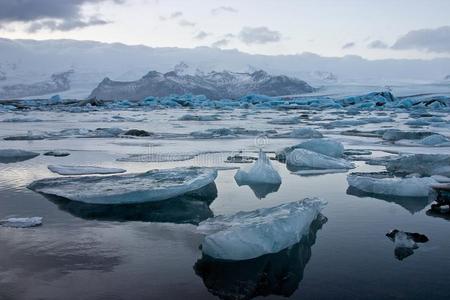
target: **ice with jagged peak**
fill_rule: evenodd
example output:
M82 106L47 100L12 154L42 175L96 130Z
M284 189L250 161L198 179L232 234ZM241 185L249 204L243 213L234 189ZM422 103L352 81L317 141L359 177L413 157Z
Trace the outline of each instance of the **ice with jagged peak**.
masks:
M26 160L39 156L39 153L24 150L16 149L0 149L0 163L9 163L18 162Z
M287 165L294 167L308 169L350 169L355 167L354 164L345 160L340 158L336 158L319 153L312 151L304 149L295 149L287 155L286 160Z
M76 166L54 165L50 165L49 164L48 169L54 173L56 173L62 175L81 175L104 174L111 174L122 173L126 172L126 170L119 168L109 168L94 166Z
M36 227L42 225L42 217L25 217L23 218L9 218L4 220L0 220L0 226L5 227L19 228L23 228Z
M404 155L392 160L387 161L386 166L387 170L391 172L408 174L417 173L423 176L441 175L446 176L450 176L450 155L444 154L412 154L410 155Z
M217 170L210 168L189 167L185 168L181 167L180 168L166 169L160 170L156 169L143 173L104 176L66 177L48 178L35 181L27 187L31 190L45 194L57 196L76 201L97 204L125 204L140 203L166 200L193 191L197 190L213 182L217 176Z
M281 184L281 177L277 171L275 170L266 154L260 149L258 160L252 164L249 168L244 169L242 168L238 170L234 177L236 181L239 185L246 184Z
M228 260L245 260L254 258L271 253L276 253L297 243L301 240L304 235L308 233L311 224L319 215L326 203L325 201L317 198L307 198L300 201L285 203L274 207L258 209L253 211L245 212L239 212L233 215L227 216L219 216L205 220L199 224L198 231L206 234L202 246L203 253L214 258Z
M419 141L421 142L420 143L427 146L450 146L450 140L446 137L442 135L438 134L434 134L429 136L428 136Z
M424 178L417 177L401 178L397 177L391 178L378 178L368 175L360 175L350 174L347 178L348 184L352 187L367 193L390 196L411 197L427 197L431 186L437 183L437 181L430 177L422 177Z

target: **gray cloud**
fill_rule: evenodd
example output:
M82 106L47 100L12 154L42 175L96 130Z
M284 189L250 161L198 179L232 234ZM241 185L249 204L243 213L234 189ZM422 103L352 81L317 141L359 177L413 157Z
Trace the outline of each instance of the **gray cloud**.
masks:
M354 42L350 42L345 44L342 46L342 49L349 49L355 47L355 43Z
M198 40L202 40L206 38L211 35L211 34L204 31L201 31L197 33L194 37L194 39Z
M175 11L177 12L173 12L169 17L171 19L175 19L183 16L183 13L180 11Z
M231 42L227 39L222 39L217 41L212 44L211 43L211 47L218 48L224 47L228 45Z
M187 27L192 27L196 25L196 23L189 21L185 19L183 19L178 22L178 23L180 26Z
M371 42L367 45L368 48L373 49L385 49L389 47L386 43L380 40L375 40Z
M280 32L268 29L267 27L243 27L238 36L241 41L248 45L253 44L264 44L268 43L277 42L281 40L282 36Z
M238 10L230 6L220 6L222 7L218 7L211 10L211 12L213 15L217 15L223 13L237 13L238 11Z
M5 24L13 22L17 22L30 23L29 29L33 32L42 29L47 28L51 30L70 30L76 28L98 25L103 25L110 22L101 19L97 16L92 17L83 16L81 11L84 4L97 4L103 2L113 2L121 5L125 0L70 0L66 1L52 0L0 0L0 23Z
M411 49L423 50L424 51L440 53L450 53L450 26L445 26L434 29L429 29L413 30L402 36L396 41L392 47L392 49L406 50Z

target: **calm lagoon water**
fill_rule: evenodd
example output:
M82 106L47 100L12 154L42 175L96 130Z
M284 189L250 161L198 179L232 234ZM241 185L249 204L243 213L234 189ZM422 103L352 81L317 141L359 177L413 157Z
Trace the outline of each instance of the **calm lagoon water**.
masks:
M426 215L430 205L426 199L381 199L348 191L345 173L310 176L300 176L291 173L284 164L273 162L284 180L281 186L271 192L237 185L233 177L236 170L221 170L216 181L217 193L207 200L191 199L116 209L80 205L70 201L49 199L26 188L33 180L53 176L47 169L48 164L117 166L135 172L156 168L193 165L212 165L231 166L222 162L227 153L213 154L187 161L159 163L134 162L119 162L115 160L129 153L141 153L148 150L138 145L127 145L118 139L63 139L65 140L1 143L2 148L19 148L40 151L58 149L69 149L72 155L62 158L39 156L30 160L9 164L0 164L0 217L23 216L43 216L44 226L27 229L0 228L0 299L218 299L248 299L266 296L267 299L350 299L450 299L450 261L450 219ZM222 262L203 257L199 247L203 236L196 232L194 223L210 216L270 206L302 199L306 197L320 197L328 201L321 220L316 221L309 235L298 244L279 253L244 262ZM411 255L401 260L395 257L393 243L384 235L394 228L427 235L430 241L422 245ZM252 139L222 141L164 140L151 142L164 144L161 149L210 149L207 143L217 145L226 144L228 149L257 150ZM272 141L266 145L266 150L274 150L295 142L287 139ZM369 166L360 160L355 171L382 171L380 166ZM373 156L382 156L388 153L374 150ZM231 164L239 168L244 164Z

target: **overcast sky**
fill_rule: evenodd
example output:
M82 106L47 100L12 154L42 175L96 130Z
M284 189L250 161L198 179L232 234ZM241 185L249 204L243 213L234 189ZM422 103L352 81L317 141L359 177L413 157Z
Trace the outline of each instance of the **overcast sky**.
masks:
M0 37L9 38L50 39L62 38L147 45L154 47L187 47L208 46L226 49L238 49L245 52L267 54L291 54L310 52L325 56L359 55L370 59L385 58L423 58L450 57L450 1L446 0L252 0L229 1L221 0L0 0Z

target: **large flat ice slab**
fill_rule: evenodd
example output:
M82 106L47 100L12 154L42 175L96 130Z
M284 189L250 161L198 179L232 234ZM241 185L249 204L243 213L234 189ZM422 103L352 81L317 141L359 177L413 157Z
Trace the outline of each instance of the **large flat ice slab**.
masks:
M18 162L30 159L35 157L39 155L39 153L28 151L16 149L0 149L0 163L9 163Z
M5 227L19 228L23 228L36 227L42 225L42 217L27 217L25 218L9 218L4 220L0 220L0 226Z
M111 174L122 173L126 172L126 170L119 168L109 168L94 166L74 166L54 165L50 165L49 164L48 169L53 172L62 175L81 175L104 174Z
M201 232L207 234L202 244L202 250L204 254L214 258L228 260L245 260L255 258L265 254L278 252L299 242L305 234L309 233L309 228L311 224L317 217L327 202L317 198L307 198L300 201L292 202L279 205L274 207L259 209L248 212L239 212L230 216L218 216L199 223L198 230Z
M417 173L424 176L441 175L446 176L450 176L450 155L442 154L413 154L399 157L388 161L386 167L388 171L396 173L404 173L408 174Z
M320 153L315 152L304 149L295 149L287 155L286 161L288 166L310 169L348 169L355 168L353 164L343 159L327 156Z
M190 168L179 168L160 170L152 170L144 173L104 176L68 177L49 178L36 181L29 185L30 190L42 193L61 197L80 202L99 204L119 204L140 203L165 200L196 190L205 186L214 181L217 175L217 171L209 168L188 167Z
M360 175L352 175L352 174L347 177L348 184L352 187L365 192L375 194L406 197L426 197L429 193L430 186L438 182L434 179L430 177L417 178L419 177L403 178L378 178L367 175L368 176Z

